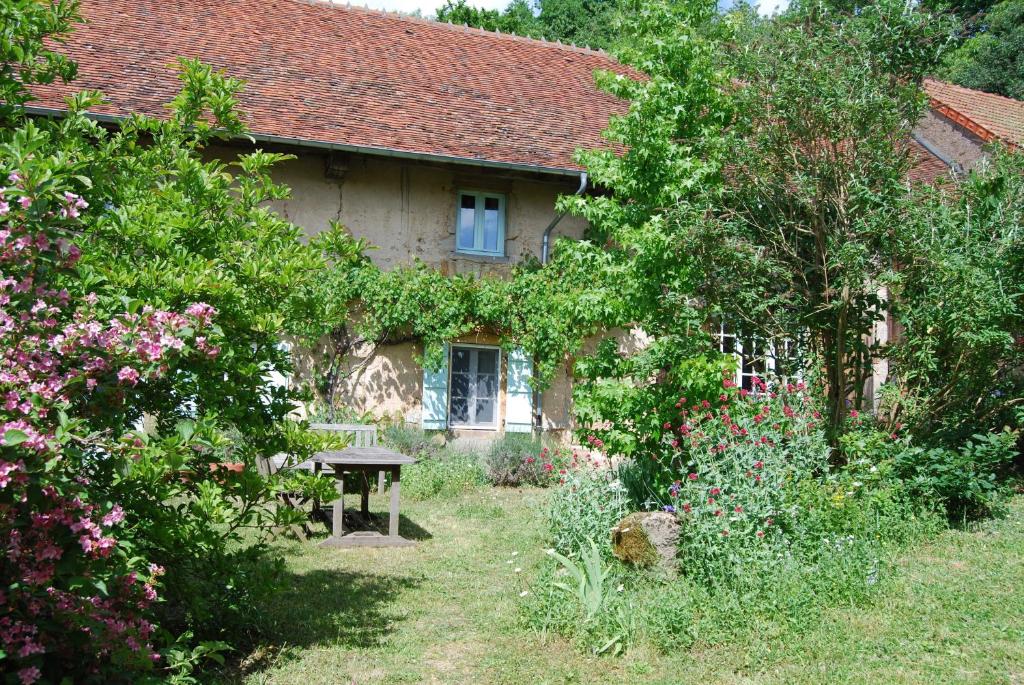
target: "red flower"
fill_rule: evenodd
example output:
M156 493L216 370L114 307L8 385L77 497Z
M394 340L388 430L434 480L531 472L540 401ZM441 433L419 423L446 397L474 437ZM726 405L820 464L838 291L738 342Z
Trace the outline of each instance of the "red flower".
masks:
M692 509L692 508L691 504L687 502L682 505L682 507L683 511L687 513L691 513Z
M734 509L734 513L741 513L744 511L743 510L742 506L737 505Z
M759 530L758 532L757 530L756 536L759 538L763 538L764 536L764 532Z
M535 458L533 457L529 457L525 460L527 464L531 464L535 462Z
M857 410L853 409L851 410L850 410L849 414L851 418L855 419L859 417L859 413Z
M718 487L714 487L710 489L709 494L712 495L717 495L721 493L721 489Z
M763 468L764 464L763 461L759 461L754 462L754 467L755 469L759 469Z
M550 463L545 463L544 466L544 470L549 472L553 470L553 465Z
M722 516L723 514L722 510L719 509L714 512L714 514L717 518L718 517Z
M690 481L694 481L698 480L698 475L695 473L691 473L687 476Z
M667 421L663 424L663 429L667 429L665 430L671 429L671 423Z

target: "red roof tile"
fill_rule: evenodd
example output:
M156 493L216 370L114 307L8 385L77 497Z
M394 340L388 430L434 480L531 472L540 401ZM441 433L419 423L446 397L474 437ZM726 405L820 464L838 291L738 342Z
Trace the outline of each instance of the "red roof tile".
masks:
M911 181L933 185L940 179L950 180L953 176L950 166L915 140L909 142L910 147L911 167L908 175Z
M99 114L162 113L179 86L172 65L179 56L198 58L248 82L240 100L249 128L256 134L430 156L568 170L578 169L572 158L576 148L603 146L601 135L611 113L624 111L625 104L595 88L592 73L598 69L625 70L604 53L380 12L298 0L83 0L80 10L87 23L78 27L68 41L66 52L79 63L79 78L69 86L38 87L36 107L61 108L66 93L87 88L102 90L111 102L93 111Z
M931 99L932 108L978 136L987 142L998 139L1017 147L1024 146L1024 102L1001 96L970 89L940 81L928 79L924 83L925 90Z

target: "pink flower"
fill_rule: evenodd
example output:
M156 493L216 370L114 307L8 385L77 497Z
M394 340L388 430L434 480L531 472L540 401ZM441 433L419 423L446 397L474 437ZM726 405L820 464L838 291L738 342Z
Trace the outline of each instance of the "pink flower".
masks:
M856 409L851 409L849 414L851 418L855 419L859 417L859 413Z
M204 324L208 323L217 312L215 308L208 304L201 302L197 302L189 306L186 310L186 314L195 318Z
M125 383L129 383L130 385L134 385L138 382L140 375L138 371L131 367L125 366L120 369L117 375L119 382Z
M695 473L691 473L687 476L690 481L694 481L698 480L698 475Z
M22 684L23 685L31 685L39 680L41 673L37 667L31 666L32 667L25 668L18 671L18 676Z
M102 518L103 525L108 526L108 527L116 524L124 520L125 516L124 511L120 505L115 504L113 508Z

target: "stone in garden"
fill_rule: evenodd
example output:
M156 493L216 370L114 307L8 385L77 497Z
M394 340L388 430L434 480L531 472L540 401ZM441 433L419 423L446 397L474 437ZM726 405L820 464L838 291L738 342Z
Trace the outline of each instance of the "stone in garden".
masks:
M622 561L639 566L651 566L658 565L667 570L675 572L676 568L676 555L681 523L674 514L666 512L637 512L627 516L612 529L612 544L613 554Z

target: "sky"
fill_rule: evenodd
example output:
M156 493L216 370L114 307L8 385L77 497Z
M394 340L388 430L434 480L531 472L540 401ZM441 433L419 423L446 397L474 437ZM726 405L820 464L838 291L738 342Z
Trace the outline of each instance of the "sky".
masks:
M419 10L423 16L431 16L436 12L437 8L444 4L444 0L352 0L353 5L367 5L372 8L391 11L399 11L405 13L412 13ZM784 8L789 0L761 0L759 7L761 14L767 15L778 9ZM469 4L487 9L504 9L508 4L509 0L469 0Z

